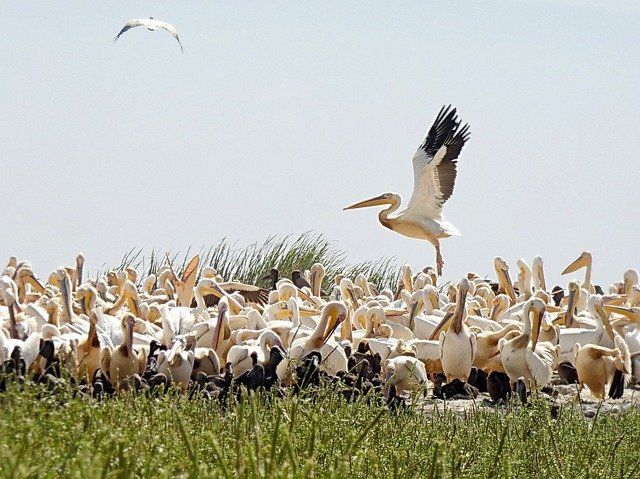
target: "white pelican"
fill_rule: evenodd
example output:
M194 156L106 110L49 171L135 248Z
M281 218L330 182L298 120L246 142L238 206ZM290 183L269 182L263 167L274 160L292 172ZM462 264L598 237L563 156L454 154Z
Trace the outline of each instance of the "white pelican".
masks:
M582 287L588 290L588 292L592 294L595 293L595 289L591 282L592 264L592 254L588 251L583 251L577 259L573 261L570 265L565 268L561 274L563 275L574 272L585 266L585 278Z
M414 357L401 355L385 361L385 378L386 376L385 389L393 385L398 390L404 391L420 389L427 384L427 375L425 365L418 359Z
M561 328L559 337L560 353L560 361L573 361L576 353L575 348L576 344L583 346L590 344L598 345L609 348L613 348L613 332L606 312L603 308L602 297L595 295L590 295L588 302L588 310L596 320L595 329L585 328Z
M605 386L613 381L616 369L620 371L625 375L631 374L632 370L630 353L626 343L620 335L615 334L614 341L615 348L609 348L593 344L589 344L585 346L576 345L576 354L575 361L579 384L579 394L586 385L594 396L600 400L605 400ZM618 386L624 388L625 379L623 375Z
M512 384L516 382L522 376L530 388L538 389L547 385L551 378L553 370L557 363L558 349L549 343L538 343L541 321L545 311L545 303L538 298L533 298L523 304L524 328L521 334L509 340L502 338L499 342L499 348L504 368ZM531 312L535 312L532 327Z
M114 43L124 33L130 29L138 26L142 26L146 27L150 31L154 31L160 28L164 29L170 33L177 41L180 47L183 54L183 48L178 36L176 28L172 25L166 22L160 21L151 17L148 19L137 19L129 20L124 26L114 39Z
M408 206L397 214L390 216L400 208L401 199L398 194L388 193L348 206L344 210L372 206L391 205L378 213L378 219L383 226L405 236L429 241L435 247L438 276L442 275L443 260L440 250L440 239L461 234L454 225L444 220L442 212L442 207L452 194L456 177L456 165L458 157L469 136L469 124L462 125L457 116L456 108L449 106L443 106L438 114L425 139L413 157L414 179L414 190Z
M450 328L446 331L441 331L439 338L440 356L442 367L448 383L455 379L466 382L470 373L476 354L476 334L471 332L464 322L466 315L466 308L465 304L466 298L469 288L469 281L463 277L458 286L458 291L457 302L452 317L450 318L451 323ZM446 323L449 319L445 317L441 323Z
M501 257L497 256L494 259L494 268L496 272L497 278L499 285L498 293L503 293L507 294L513 305L517 304L517 300L510 277L509 272L509 267L505 260Z
M101 364L103 371L108 372L110 380L115 388L119 390L123 381L135 374L143 374L146 364L147 354L145 349L141 349L139 353L133 350L133 331L135 324L135 318L132 314L128 313L122 317L121 323L124 336L124 343L112 350L108 347L103 347L101 355Z
M169 380L184 392L188 387L192 372L195 360L195 353L193 349L196 342L195 334L188 334L178 338L169 350L158 352L157 367L158 372L166 375Z
M284 350L284 347L279 336L272 330L266 328L258 337L255 344L237 344L230 347L227 356L227 362L232 363L233 371L233 377L237 377L244 372L250 370L253 366L252 353L256 352L258 363L265 367L268 364L270 351L273 346L277 346Z
M330 301L324 306L319 322L311 335L293 341L285 359L277 366L276 371L279 378L286 383L291 381L290 375L297 362L313 351L319 351L322 357L321 369L334 374L338 371L347 369L347 359L343 349L331 338L336 328L348 317L348 309L342 301Z
M534 284L534 288L537 292L539 290L546 291L546 282L544 274L543 261L541 256L538 255L534 257L532 264L532 277Z

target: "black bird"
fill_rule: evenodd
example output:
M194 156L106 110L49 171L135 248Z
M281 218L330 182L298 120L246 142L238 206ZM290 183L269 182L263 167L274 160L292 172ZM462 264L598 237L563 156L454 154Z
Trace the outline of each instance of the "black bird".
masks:
M276 371L276 369L280 362L285 358L285 354L281 348L277 346L273 346L270 351L268 366L265 369L265 373L264 386L266 390L270 390L273 386L278 384L279 380Z
M624 392L625 380L625 376L623 372L617 369L616 368L614 375L609 391L609 397L613 399L618 399L622 397Z
M391 385L386 396L386 404L389 409L393 411L397 410L398 408L402 409L406 409L407 406L406 399L402 397L397 395L396 389L395 385Z
M444 375L438 374L436 378L436 383L434 383L434 389L433 393L436 398L452 400L461 399L475 399L478 395L478 389L474 386L463 382L458 379L453 380L447 384L443 384Z
M164 373L157 373L146 379L148 386L148 392L151 394L164 394L168 391L170 386L170 382L167 377Z
M304 277L299 270L294 270L291 274L291 278L294 284L297 288L301 289L305 287L311 288L311 286L307 280Z
M26 372L26 363L22 354L22 349L20 346L16 345L13 350L9 358L14 362L15 366L15 373L19 376L25 376Z
M488 376L486 372L480 369L472 368L469 376L467 380L468 384L477 388L478 392L487 392L487 376Z
M576 384L579 382L577 372L575 365L568 361L564 361L559 363L557 369L559 377L567 382L567 384Z
M375 353L370 361L370 368L368 373L366 377L371 382L375 376L380 376L381 372L381 364L382 360L379 353Z
M235 378L234 384L238 386L244 386L249 391L254 391L262 388L264 384L265 372L264 366L258 363L258 357L256 352L254 350L251 354L253 367Z
M552 296L555 306L560 306L561 301L564 296L564 292L563 288L557 285L555 286L554 286L551 292Z
M275 268L271 268L270 272L266 275L261 278L263 280L270 280L270 284L268 285L271 291L276 289L276 283L278 282L279 278L279 270Z
M59 375L59 367L57 368L55 367L60 365L55 361L55 346L52 340L44 340L46 341L41 341L39 353L39 357L45 359L45 364L42 373L34 376L34 381L39 383L44 381L46 375L53 372L55 375Z
M310 386L318 387L320 384L320 368L321 356L318 351L313 351L307 355L301 360L301 364L296 369L296 375L298 380L294 387L294 393L299 393L299 391L305 389Z
M107 395L111 395L115 394L115 390L105 374L99 367L95 372L92 381L92 396L96 399L101 400Z
M487 391L494 404L500 401L507 402L511 394L511 386L508 374L496 371L492 371L487 378Z
M204 389L209 393L208 397L212 398L217 397L220 404L224 405L225 402L232 385L233 379L233 363L227 362L222 373L209 376L206 376L206 380L202 379L204 382Z
M515 392L518 397L523 405L526 405L528 401L527 396L527 392L526 385L524 380L522 377L518 378L515 384Z

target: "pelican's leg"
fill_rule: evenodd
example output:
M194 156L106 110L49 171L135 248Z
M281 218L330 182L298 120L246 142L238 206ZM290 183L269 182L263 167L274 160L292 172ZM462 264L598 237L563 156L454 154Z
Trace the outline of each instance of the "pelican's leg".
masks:
M440 245L438 241L435 242L436 257L437 273L439 277L442 276L442 270L444 263L440 250Z

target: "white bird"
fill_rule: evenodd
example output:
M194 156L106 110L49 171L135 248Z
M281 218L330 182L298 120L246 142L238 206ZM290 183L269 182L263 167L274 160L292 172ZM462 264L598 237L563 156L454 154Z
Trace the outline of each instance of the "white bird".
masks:
M150 31L154 31L160 28L164 29L170 33L177 41L180 47L183 54L183 48L178 35L176 28L172 25L166 22L160 21L151 17L148 19L133 19L128 21L114 39L114 43L124 33L130 29L138 26L142 26L146 27Z
M442 275L443 261L440 250L440 239L461 234L454 225L443 219L442 208L447 199L452 195L457 172L456 165L458 157L469 136L469 124L461 125L456 109L449 106L443 106L438 114L425 139L413 157L414 179L414 189L408 207L393 216L400 206L401 200L400 196L394 193L388 193L348 206L344 210L372 206L391 205L378 213L378 219L383 226L405 236L429 241L435 248L438 276Z
M450 320L451 324L450 328L446 331L440 331L439 340L440 359L447 383L451 382L454 378L466 382L469 376L476 354L476 334L472 333L466 325L464 321L467 314L465 303L466 298L469 288L469 281L464 276L458 286L458 296L455 309L451 317L445 317L442 321L442 326Z

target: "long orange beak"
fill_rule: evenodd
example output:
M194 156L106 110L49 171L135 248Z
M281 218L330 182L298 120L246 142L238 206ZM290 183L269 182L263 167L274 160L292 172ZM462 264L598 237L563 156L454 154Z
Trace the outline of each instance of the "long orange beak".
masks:
M379 196L365 200L359 202L347 207L343 208L343 210L347 210L352 209L389 204L389 200L383 195L379 195Z
M574 272L584 267L588 266L588 259L585 254L581 254L578 258L565 268L561 274L563 275Z

